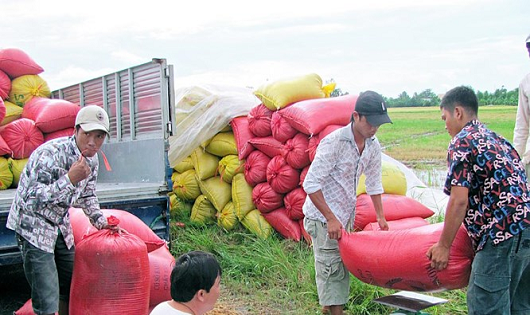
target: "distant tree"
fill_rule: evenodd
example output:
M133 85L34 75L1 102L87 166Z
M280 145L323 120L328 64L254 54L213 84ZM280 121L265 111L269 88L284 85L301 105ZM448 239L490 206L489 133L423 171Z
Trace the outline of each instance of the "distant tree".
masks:
M331 92L330 97L336 97L340 96L347 95L350 93L348 92L343 92L340 88L336 88ZM336 81L332 78L325 82L326 85L332 83L333 83Z

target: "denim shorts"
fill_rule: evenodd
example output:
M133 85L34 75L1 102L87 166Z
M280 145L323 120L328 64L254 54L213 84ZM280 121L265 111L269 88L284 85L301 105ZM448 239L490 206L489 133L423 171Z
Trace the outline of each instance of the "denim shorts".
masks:
M349 273L344 264L340 255L338 245L338 241L329 239L327 231L327 224L320 221L304 218L304 227L312 239L315 262L316 282L320 306L344 305L347 303L349 295Z
M477 252L472 264L471 274L467 294L467 300L469 315L485 315L490 314L501 315L508 314L515 315L530 314L530 228L509 239L494 246L489 239L483 249Z
M55 253L49 253L37 248L22 237L17 234L18 244L21 251L25 276L31 288L31 296L33 309L36 314L51 314L59 311L59 299L68 302L73 269L75 249L73 247L69 250L65 244L63 236L60 232L56 242Z

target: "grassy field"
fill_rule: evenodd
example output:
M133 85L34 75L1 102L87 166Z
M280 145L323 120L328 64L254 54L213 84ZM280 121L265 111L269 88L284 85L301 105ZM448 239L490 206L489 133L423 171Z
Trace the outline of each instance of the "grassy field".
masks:
M176 215L172 223L172 252L177 256L186 251L199 249L214 253L219 258L223 271L222 285L223 289L220 300L214 314L320 314L314 278L313 252L305 242L296 243L282 238L276 234L266 240L261 240L240 226L233 231L227 232L216 226L199 226L189 222L187 210ZM388 111L395 124L382 126L378 134L380 141L385 148L385 153L413 168L444 168L446 149L450 139L444 128L439 109L434 108L393 108ZM375 298L396 292L395 291L365 284L351 276L351 290L350 301L346 306L346 314L389 314L394 310L371 301ZM510 140L512 139L516 107L498 106L494 107L480 107L479 118L492 129ZM435 296L448 299L449 303L429 308L429 313L434 315L449 314L466 314L465 297L465 289L431 294ZM185 226L177 226L175 222L183 222Z

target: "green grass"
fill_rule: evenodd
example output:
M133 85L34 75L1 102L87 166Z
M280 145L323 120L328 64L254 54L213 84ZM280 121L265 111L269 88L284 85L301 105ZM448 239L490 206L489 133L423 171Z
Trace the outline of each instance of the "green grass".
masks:
M265 240L260 239L240 226L228 232L215 225L203 226L189 222L189 208L172 219L172 223L181 221L186 225L182 228L172 224L172 251L175 257L190 250L204 250L214 253L218 258L223 269L221 303L242 314L320 314L315 283L313 255L311 248L304 242L296 242L282 239L277 233ZM393 108L389 110L394 124L382 126L378 133L378 138L390 156L416 168L430 169L444 167L445 154L450 138L444 128L439 109L435 108ZM390 294L396 291L366 284L351 276L350 300L346 307L346 314L390 314L394 309L374 303L373 299ZM516 107L510 106L480 107L479 118L492 129L510 140L512 139ZM465 289L434 293L433 296L448 299L447 303L427 309L431 315L454 314L466 314ZM431 218L433 223L444 221L442 216Z

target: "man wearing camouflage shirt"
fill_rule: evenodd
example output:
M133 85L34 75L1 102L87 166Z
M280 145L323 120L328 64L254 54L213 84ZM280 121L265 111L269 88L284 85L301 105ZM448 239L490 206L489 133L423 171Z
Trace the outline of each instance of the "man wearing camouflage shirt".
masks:
M36 314L68 314L68 303L75 251L73 234L68 213L70 206L81 207L94 226L99 229L107 227L107 221L100 209L95 191L99 164L97 154L109 131L109 121L107 113L100 106L91 105L81 108L76 117L74 136L54 139L40 146L33 152L20 176L19 184L11 207L6 227L15 231L22 254L25 274L30 285L33 309Z

